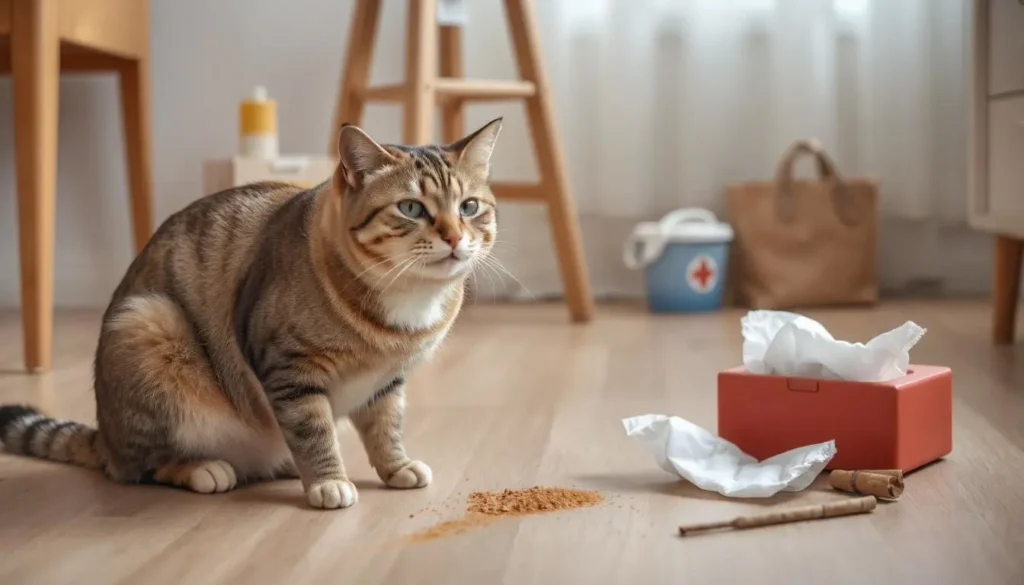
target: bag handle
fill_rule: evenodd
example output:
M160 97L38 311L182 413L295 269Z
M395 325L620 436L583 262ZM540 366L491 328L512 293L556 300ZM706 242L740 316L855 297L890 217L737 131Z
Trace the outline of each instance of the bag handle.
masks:
M830 183L834 209L841 222L849 227L858 224L861 218L851 199L847 188L833 160L825 151L820 142L814 139L797 141L786 150L779 162L776 172L776 182L778 194L776 201L776 211L779 218L783 223L791 223L796 217L796 199L792 192L793 179L792 174L794 165L798 157L809 155L814 157L818 171L818 179Z
M657 222L657 235L642 239L635 229L629 237L624 248L623 259L626 266L631 269L637 269L647 266L660 256L668 240L669 236L676 226L685 222L708 223L718 223L718 218L713 212L702 208L681 208L668 213Z

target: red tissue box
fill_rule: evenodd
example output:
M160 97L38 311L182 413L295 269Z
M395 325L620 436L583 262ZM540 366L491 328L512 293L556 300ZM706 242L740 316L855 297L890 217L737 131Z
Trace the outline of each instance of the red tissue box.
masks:
M837 453L826 469L899 469L906 472L941 458L952 451L952 373L949 368L911 364L907 376L884 382L859 382L749 374L742 366L721 372L718 377L718 434L755 458L761 460L801 446L835 440Z

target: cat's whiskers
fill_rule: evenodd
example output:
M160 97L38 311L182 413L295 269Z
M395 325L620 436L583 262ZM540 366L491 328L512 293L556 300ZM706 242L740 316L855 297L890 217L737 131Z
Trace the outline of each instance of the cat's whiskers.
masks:
M386 277L394 271L399 270L396 277L400 275L417 260L418 255L414 253L409 253L408 256L401 261L396 263L392 268L375 280L373 287L369 287L360 302L360 306L365 310L367 302L374 297L379 297L383 295L383 290L379 291L375 290Z
M399 269L407 263L415 260L418 256L417 251L412 251L401 257L403 258L399 261L396 261L394 266L380 276L375 279L374 283L374 287L378 286L385 278L393 272Z
M381 290L380 295L383 296L392 285L407 271L420 260L425 256L420 254L415 257L411 259L401 271Z
M358 278L364 275L371 270L389 262L397 262L411 256L413 252L407 252L397 257L387 257L365 268L365 269L354 275L354 278Z
M488 283L492 296L497 287L496 286L493 275L487 271L481 272L488 278ZM471 274L476 275L476 271L472 269L474 265L478 262L483 261L483 256L475 256L471 265Z
M480 256L481 265L495 271L499 275L503 273L512 279L517 284L521 287L523 291L527 293L531 301L537 300L535 295L510 271L499 261L491 255ZM497 272L499 269L501 272Z
M363 270L353 275L351 280L339 291L339 295L344 292L355 283L360 281L361 277L370 271L389 262L395 262L397 266L402 261L413 255L414 252L407 252L395 258L388 257L367 267Z
M519 251L516 243L508 239L504 239L496 237L492 243L492 249L500 245L504 248L513 251Z

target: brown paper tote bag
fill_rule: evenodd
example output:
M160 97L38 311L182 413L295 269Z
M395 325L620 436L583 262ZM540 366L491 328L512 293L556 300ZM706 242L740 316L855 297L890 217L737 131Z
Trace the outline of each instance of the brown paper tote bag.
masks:
M777 309L832 305L851 305L873 303L878 297L876 248L877 244L877 185L872 180L841 177L831 159L815 141L798 141L785 152L780 161L774 182L747 182L730 186L727 190L727 213L736 235L734 246L734 294L738 302L752 308ZM793 179L793 164L801 154L815 157L819 176L816 180Z

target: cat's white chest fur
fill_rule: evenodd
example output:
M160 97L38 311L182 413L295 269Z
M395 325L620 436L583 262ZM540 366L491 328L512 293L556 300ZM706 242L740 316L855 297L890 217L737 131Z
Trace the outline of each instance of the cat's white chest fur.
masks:
M397 377L396 371L391 369L380 369L362 372L338 382L331 387L329 393L329 398L335 417L343 417L367 403L374 394L385 387Z
M420 331L434 327L446 318L445 309L451 288L445 286L431 287L418 287L414 289L389 291L380 298L385 320L389 326L414 331ZM341 417L364 405L379 391L385 387L404 371L430 355L444 335L440 333L426 342L414 355L410 355L400 363L393 363L384 368L365 371L344 378L332 386L329 393L332 409L336 417Z
M449 287L418 287L410 290L388 291L380 300L384 310L384 317L387 324L393 327L414 331L422 330L431 328L438 324L445 316L445 305L448 299Z

